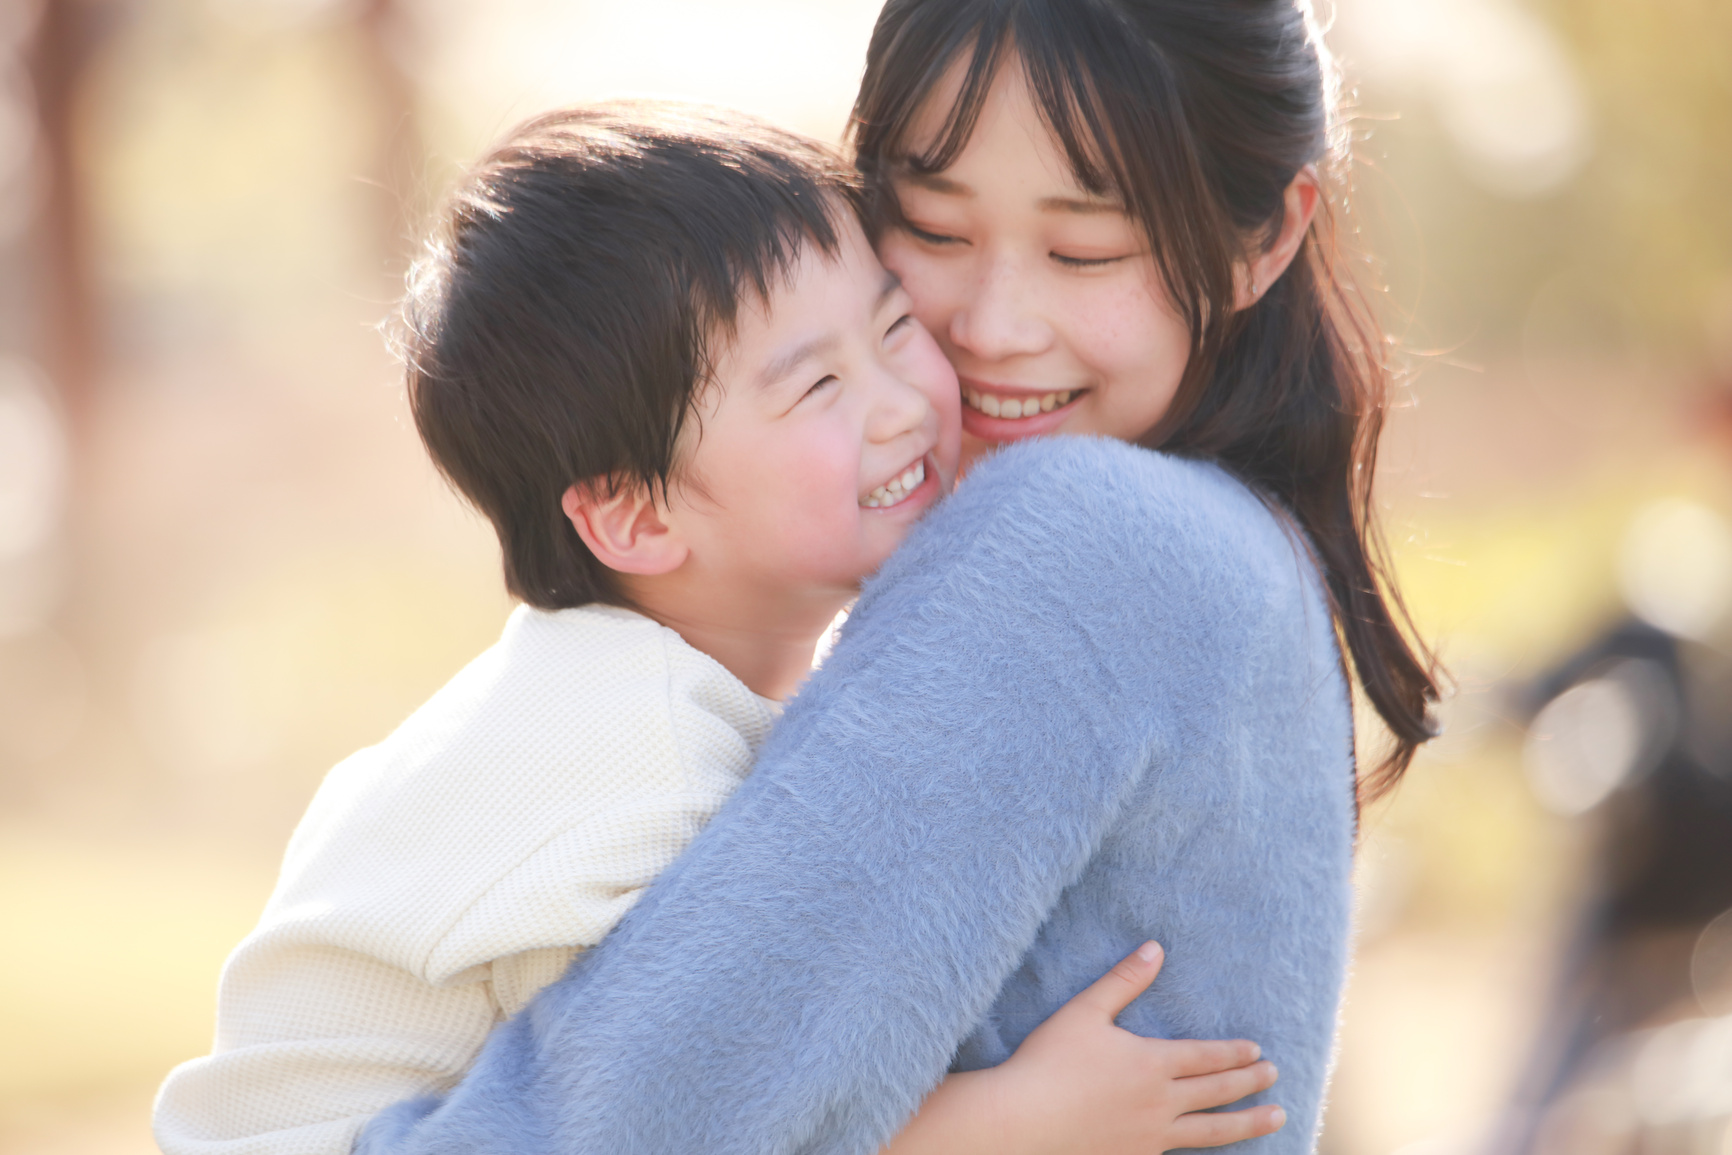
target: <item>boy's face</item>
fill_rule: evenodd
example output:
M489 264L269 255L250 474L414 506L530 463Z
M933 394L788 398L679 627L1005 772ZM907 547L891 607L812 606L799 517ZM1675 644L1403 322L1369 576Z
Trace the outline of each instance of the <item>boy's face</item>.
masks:
M845 221L840 252L832 258L807 244L789 278L763 303L749 294L741 302L736 333L718 349L714 382L700 402L692 442L669 496L668 514L691 549L690 561L722 590L792 599L850 593L890 555L917 519L952 487L959 457L960 403L956 375L932 338L913 315L910 298L880 264L852 217Z

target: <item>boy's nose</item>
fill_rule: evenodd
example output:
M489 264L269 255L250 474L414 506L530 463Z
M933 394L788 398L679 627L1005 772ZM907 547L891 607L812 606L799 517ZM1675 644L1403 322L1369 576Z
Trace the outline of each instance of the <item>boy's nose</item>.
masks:
M1043 352L1052 341L1052 329L1031 306L1032 289L1029 272L1019 261L1007 255L986 260L951 319L948 335L953 344L985 362Z
M872 442L883 443L923 427L933 413L932 404L924 391L893 373L886 371L880 373L867 425L867 436Z

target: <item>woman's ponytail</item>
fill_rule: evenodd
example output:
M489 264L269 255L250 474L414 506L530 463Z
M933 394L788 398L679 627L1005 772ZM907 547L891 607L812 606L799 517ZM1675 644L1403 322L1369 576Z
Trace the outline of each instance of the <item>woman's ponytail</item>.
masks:
M1428 707L1437 699L1435 661L1418 640L1392 577L1372 498L1378 445L1391 388L1382 332L1355 286L1344 279L1332 218L1325 204L1293 263L1256 304L1234 319L1193 408L1161 443L1167 451L1215 459L1276 502L1303 527L1327 589L1339 635L1363 692L1392 734L1393 748L1358 784L1361 803L1381 797L1399 782L1418 747L1436 732Z

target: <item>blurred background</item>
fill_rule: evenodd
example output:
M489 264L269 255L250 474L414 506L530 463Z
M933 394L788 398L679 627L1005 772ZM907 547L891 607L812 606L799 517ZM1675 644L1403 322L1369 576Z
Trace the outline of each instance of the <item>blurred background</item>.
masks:
M492 538L424 463L380 336L421 220L463 165L516 120L556 102L626 94L674 95L743 107L836 140L856 85L877 0L0 0L0 935L0 1155L149 1152L148 1102L167 1068L208 1048L217 969L260 910L290 828L329 765L381 736L494 637L507 612ZM1338 0L1329 34L1352 96L1357 162L1348 208L1406 367L1380 473L1386 526L1410 608L1454 675L1445 735L1420 757L1398 795L1365 814L1359 939L1324 1155L1732 1155L1732 627L1732 3L1722 0Z

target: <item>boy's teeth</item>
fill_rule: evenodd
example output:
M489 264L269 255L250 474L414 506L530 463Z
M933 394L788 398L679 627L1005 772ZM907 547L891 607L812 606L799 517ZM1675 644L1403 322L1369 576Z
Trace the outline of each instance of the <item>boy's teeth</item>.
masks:
M879 508L898 504L923 483L925 477L924 460L918 462L890 481L875 488L862 500L861 505L870 508Z
M968 390L964 396L971 407L989 416L1005 419L1021 419L1043 412L1049 412L1068 403L1075 391L1061 391L1049 393L1036 397L1013 398L1000 396L975 390Z

